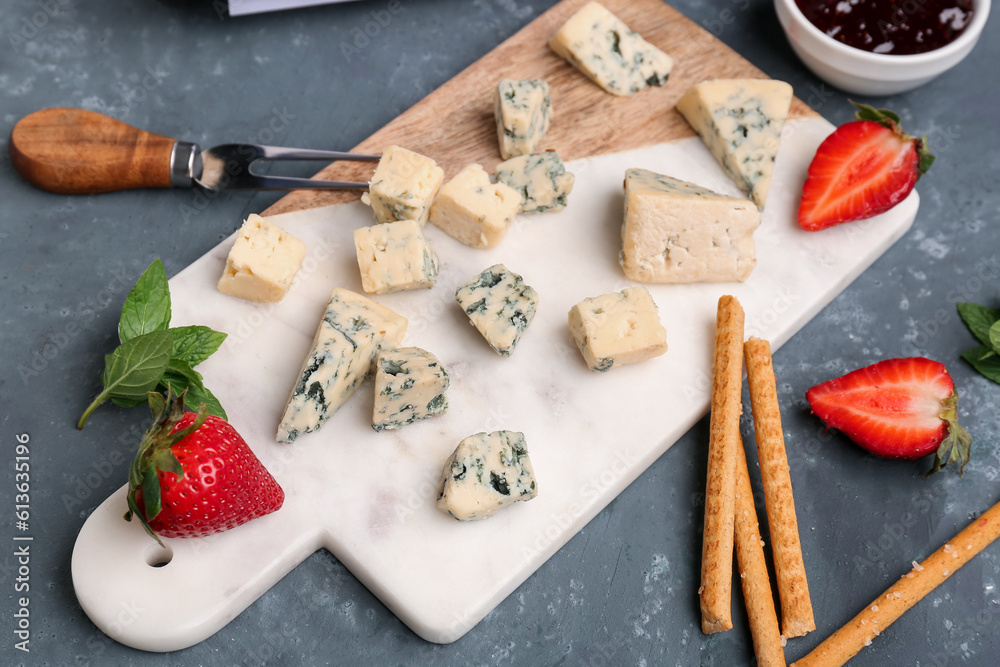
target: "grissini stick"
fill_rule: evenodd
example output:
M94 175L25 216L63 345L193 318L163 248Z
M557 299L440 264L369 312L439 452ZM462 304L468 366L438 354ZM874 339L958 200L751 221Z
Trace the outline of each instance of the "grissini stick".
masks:
M793 664L793 667L833 667L843 665L904 613L1000 536L1000 502L985 512L920 564L914 563L912 569L843 627L825 640L810 653Z
M782 633L786 638L802 636L816 628L802 553L788 462L786 452L769 341L751 337L744 345L744 354L747 370L749 391L773 557L777 587L780 597Z
M735 297L724 295L719 300L717 314L706 491L700 597L703 632L707 634L732 629L731 604L734 537L734 505L737 449L740 445L739 420L741 409L744 315L743 309Z
M753 494L745 452L742 445L737 448L735 507L735 543L737 562L757 663L761 667L785 667L786 663L774 603L758 520L754 505Z

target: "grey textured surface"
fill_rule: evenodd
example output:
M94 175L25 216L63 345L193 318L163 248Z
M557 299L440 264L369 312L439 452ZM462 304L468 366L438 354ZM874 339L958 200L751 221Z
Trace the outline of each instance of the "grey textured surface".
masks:
M136 432L145 427L145 411L103 407L80 433L72 425L96 390L104 353L113 348L120 302L144 266L159 255L172 276L230 234L246 214L264 209L277 194L225 194L210 201L187 191L146 191L87 197L44 194L23 183L5 158L0 161L0 413L0 498L6 514L0 525L0 663L39 665L341 664L750 665L752 647L739 597L734 603L735 630L708 637L700 633L697 606L707 421L703 420L468 635L450 646L431 645L416 637L327 552L316 553L217 634L195 647L169 655L146 654L115 643L94 627L75 601L69 567L74 540L88 513L125 480ZM912 93L867 101L896 108L911 132L928 134L939 161L919 186L922 207L911 231L775 355L803 544L819 630L787 644L788 659L798 659L977 514L997 501L999 387L978 376L957 355L974 341L956 315L954 302L969 300L1000 307L1000 218L997 66L1000 40L994 17L975 52L953 72ZM359 142L553 4L546 0L404 1L400 13L348 61L340 46L387 4L380 0L236 19L220 17L212 2L9 0L0 16L0 94L4 140L16 119L41 107L77 106L109 113L137 126L206 144L256 138L280 145L347 148ZM962 479L951 470L924 480L928 462L889 462L870 457L810 417L803 393L810 385L882 358L923 354L948 364L961 393L960 416L974 437L973 460ZM851 663L859 665L996 665L1000 654L1000 545L993 545L897 622ZM851 117L846 96L822 85L793 57L767 0L676 0L675 6L774 77L791 82L797 94L836 124ZM14 444L21 432L31 436L30 654L14 650L17 566L14 552Z

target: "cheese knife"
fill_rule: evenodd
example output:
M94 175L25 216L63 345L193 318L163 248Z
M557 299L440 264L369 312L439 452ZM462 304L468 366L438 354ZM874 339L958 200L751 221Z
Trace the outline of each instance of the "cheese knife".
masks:
M41 189L62 194L92 194L140 188L196 187L211 191L226 190L356 189L367 190L368 183L259 175L253 172L254 164L267 160L379 161L380 156L331 151L287 148L244 143L225 144L202 150L194 143L150 133L98 112L72 108L48 108L31 113L17 122L11 132L8 148L12 165L29 183Z

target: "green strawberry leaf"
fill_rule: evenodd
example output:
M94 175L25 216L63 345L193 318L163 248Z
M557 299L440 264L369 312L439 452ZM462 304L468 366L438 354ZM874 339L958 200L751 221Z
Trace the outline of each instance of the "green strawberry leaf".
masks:
M227 336L226 333L216 331L206 326L195 325L195 326L176 327L169 329L173 335L173 343L172 358L178 360L186 362L192 366L196 366L204 361L218 349Z
M136 337L155 331L162 331L168 329L171 316L171 305L168 280L162 261L158 258L152 262L129 293L123 306L119 326L119 338L123 343Z
M168 330L151 332L128 340L105 357L105 367L101 378L103 390L87 408L78 422L77 427L82 429L93 410L109 398L127 401L147 398L147 393L155 389L170 361L170 353L172 346L172 336Z
M162 546L162 542L153 530L149 522L162 511L162 491L159 481L159 471L170 472L179 478L184 476L184 470L171 448L201 427L205 422L206 412L200 409L191 425L174 433L174 429L184 415L184 393L178 396L168 389L166 398L152 391L149 395L150 407L154 417L153 423L143 436L137 453L130 465L127 510L124 517L127 522L136 517L143 526L144 530ZM138 497L141 492L144 507L139 508Z
M151 520L157 516L162 509L162 505L158 472L155 465L150 465L143 471L142 486L143 501L145 512L145 517L147 521Z
M898 126L900 122L900 117L893 111L886 109L878 109L869 105L850 101L857 109L854 117L858 120L874 121L892 129L892 124Z
M1000 356L994 353L991 348L984 346L980 346L964 351L961 356L966 361L985 377L994 382L1000 383Z
M1000 310L973 303L957 303L958 313L972 334L984 345L991 345L990 329L994 323L1000 321Z

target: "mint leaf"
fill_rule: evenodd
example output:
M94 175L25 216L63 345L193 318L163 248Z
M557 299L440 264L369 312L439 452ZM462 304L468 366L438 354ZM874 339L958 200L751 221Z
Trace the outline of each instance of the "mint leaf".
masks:
M186 362L193 367L204 361L216 351L227 337L226 333L216 331L206 326L195 325L182 327L170 328L173 338L172 358L178 360Z
M172 348L172 336L169 331L154 331L128 340L123 343L110 354L105 356L105 367L101 378L103 390L87 408L78 422L77 427L82 428L94 409L109 398L125 402L146 398L147 393L156 387L170 361L170 352Z
M994 382L1000 383L1000 357L990 347L984 346L979 346L962 352L962 358L975 368L981 374L988 379Z
M989 330L989 343L994 352L1000 351L1000 320L993 323Z
M106 363L102 378L102 383L109 398L146 400L148 392L154 388L170 361L170 351L172 347L172 335L167 331L154 331L128 340L105 358Z
M164 373L159 385L164 390L179 394L186 389L187 393L185 399L190 408L197 409L200 404L204 404L207 413L224 419L228 418L218 399L204 386L201 375L184 362L172 360L168 369Z
M1000 310L994 309L974 303L957 303L957 309L960 316L973 335L984 345L991 345L990 329L1000 318Z
M168 279L162 262L158 257L147 268L128 295L123 306L119 326L119 338L123 343L136 337L155 331L162 331L168 328L171 317L171 306Z
M185 381L185 386L189 385L199 387L203 387L203 379L201 374L195 370L187 362L176 359L171 359L164 374L164 378L170 377L181 378ZM180 395L182 390L175 388L174 393Z

